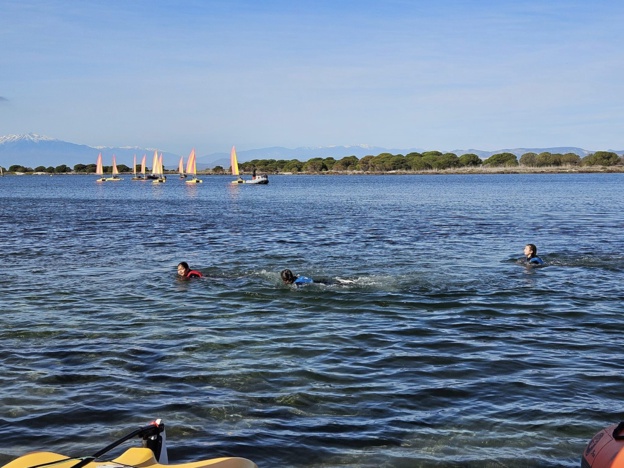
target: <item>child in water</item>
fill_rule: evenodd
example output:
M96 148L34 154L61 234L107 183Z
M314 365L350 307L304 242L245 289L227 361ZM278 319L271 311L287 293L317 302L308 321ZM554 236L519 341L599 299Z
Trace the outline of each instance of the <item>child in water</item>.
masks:
M282 281L286 284L293 284L298 287L307 284L315 283L312 279L304 276L294 275L291 270L287 269L283 269L280 274Z
M537 247L533 244L527 244L524 249L525 263L531 265L543 265L544 261L539 257L537 255Z
M188 263L183 261L178 264L177 269L178 275L184 278L200 278L203 276L200 272L196 270L192 270L189 266Z
M341 285L350 284L354 281L344 279L336 278L335 280L331 279L318 279L314 280L306 276L294 275L292 271L288 269L280 271L280 276L282 280L285 284L293 284L298 287L309 284L337 285Z

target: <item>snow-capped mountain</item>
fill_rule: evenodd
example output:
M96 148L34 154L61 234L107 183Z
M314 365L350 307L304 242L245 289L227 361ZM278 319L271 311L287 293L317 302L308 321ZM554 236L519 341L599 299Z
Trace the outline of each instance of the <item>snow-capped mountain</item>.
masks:
M154 149L131 147L96 147L68 142L31 133L24 135L9 135L0 137L0 166L7 168L13 165L21 165L26 167L35 168L39 166L50 167L55 167L62 164L72 167L77 164L94 164L99 153L103 155L105 165L110 164L114 153L118 164L123 164L132 167L134 154L138 160L146 153L150 162ZM176 166L179 155L163 152L164 166L172 168Z
M52 138L35 134L33 133L23 135L17 135L11 134L13 135L0 136L0 144L14 143L28 141L36 143L46 141L59 141Z

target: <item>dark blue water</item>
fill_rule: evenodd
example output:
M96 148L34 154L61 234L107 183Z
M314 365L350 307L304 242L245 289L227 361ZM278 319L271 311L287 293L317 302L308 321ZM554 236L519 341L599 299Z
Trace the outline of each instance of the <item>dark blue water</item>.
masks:
M624 280L624 174L563 174L555 175L371 176L275 176L269 186L230 186L230 177L205 177L204 184L188 186L173 177L163 185L129 181L98 184L90 176L0 177L0 453L15 456L34 450L50 450L71 455L88 455L138 426L158 417L166 422L170 463L230 455L252 458L260 467L578 466L583 447L599 429L623 418L622 351ZM298 289L280 284L279 273L284 267L313 278L350 280L344 285L313 285ZM531 270L516 263L528 241L536 244L548 266ZM206 275L202 280L179 281L175 266L183 259Z

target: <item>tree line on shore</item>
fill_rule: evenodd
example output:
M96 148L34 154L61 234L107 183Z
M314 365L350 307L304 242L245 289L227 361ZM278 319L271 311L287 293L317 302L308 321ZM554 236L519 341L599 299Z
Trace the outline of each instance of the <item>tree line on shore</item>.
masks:
M470 167L507 167L512 168L517 166L532 167L593 166L607 166L624 165L624 158L613 152L605 151L598 151L582 158L574 153L563 154L546 152L538 153L525 153L519 158L512 153L506 152L495 154L483 161L478 155L470 153L459 156L453 153L445 153L438 151L430 151L422 153L414 152L405 155L400 154L382 153L376 156L371 155L360 158L353 156L347 156L337 160L332 157L322 158L312 158L307 161L291 160L257 159L239 164L239 169L250 174L254 169L258 172L271 173L309 173L332 172L366 172L370 173L397 172L412 172L448 170ZM77 164L72 168L64 164L54 167L39 166L33 169L19 165L13 165L8 168L8 172L73 173L96 173L96 164ZM206 173L223 174L227 171L221 166L217 166L210 170L199 172ZM118 168L119 172L133 172L132 168L119 163ZM104 166L104 172L111 172L111 166ZM169 170L170 174L177 170Z

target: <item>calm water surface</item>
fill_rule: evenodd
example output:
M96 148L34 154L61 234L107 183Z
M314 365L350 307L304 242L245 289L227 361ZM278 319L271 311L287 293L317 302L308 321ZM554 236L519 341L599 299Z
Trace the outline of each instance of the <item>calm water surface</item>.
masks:
M173 176L164 186L128 180L97 185L91 176L0 177L0 453L12 457L34 450L51 450L71 455L89 455L125 433L159 416L166 422L171 463L228 455L248 457L263 467L407 467L427 466L530 467L579 466L583 447L598 430L623 418L622 301L624 297L624 174L563 174L555 175L369 176L275 176L269 186L230 186L230 177L205 177L202 185L187 186ZM315 278L350 280L346 285L314 285L297 289L280 284L279 271L285 268ZM537 244L548 266L530 270L516 263L528 241ZM179 281L175 265L184 259L206 275L202 280Z

